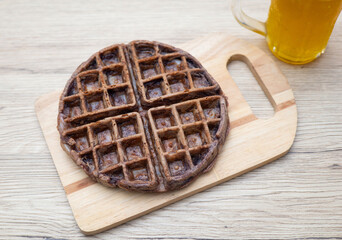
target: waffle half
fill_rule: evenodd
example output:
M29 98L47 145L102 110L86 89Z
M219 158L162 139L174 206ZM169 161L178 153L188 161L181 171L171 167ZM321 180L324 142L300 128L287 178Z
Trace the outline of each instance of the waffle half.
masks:
M228 104L227 99L217 83L194 57L180 49L159 42L143 41L134 41L126 45L120 44L111 46L96 53L76 69L66 85L59 102L58 126L62 147L81 168L93 179L107 186L137 191L162 192L182 188L213 166L213 162L222 146L229 130L229 121L227 113Z

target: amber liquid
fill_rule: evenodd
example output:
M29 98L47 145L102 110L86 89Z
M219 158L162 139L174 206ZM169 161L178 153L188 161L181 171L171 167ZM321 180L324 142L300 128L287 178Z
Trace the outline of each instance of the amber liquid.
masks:
M312 61L318 57L324 52L335 23L342 8L342 0L272 0L267 21L266 20L267 40L268 46L275 56L286 62L294 64L303 64Z

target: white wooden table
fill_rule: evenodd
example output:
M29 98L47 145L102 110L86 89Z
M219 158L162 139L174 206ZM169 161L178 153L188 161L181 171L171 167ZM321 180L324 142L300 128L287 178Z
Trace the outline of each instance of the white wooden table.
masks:
M167 1L109 1L25 1L3 0L0 4L0 239L80 239L84 237L76 225L35 115L34 102L37 97L45 93L62 88L74 69L94 52L110 44L138 39L156 40L176 45L211 32L227 32L256 45L271 55L263 38L239 26L230 13L230 1L183 1L179 0ZM223 184L113 229L93 237L101 239L135 238L180 239L237 239L342 239L342 30L341 17L337 22L325 55L314 62L303 66L294 66L283 63L273 57L289 80L296 96L299 119L296 140L290 152L284 157L270 164ZM229 68L257 115L264 116L271 113L269 104L243 63L232 63ZM246 12L262 20L266 19L268 1L253 0L245 8Z

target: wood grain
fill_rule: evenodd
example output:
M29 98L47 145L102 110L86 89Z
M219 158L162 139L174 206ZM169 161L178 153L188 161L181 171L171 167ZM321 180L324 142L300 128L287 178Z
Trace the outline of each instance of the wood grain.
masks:
M231 14L229 0L215 1L192 0L188 1L136 1L58 1L50 2L39 0L34 1L2 0L0 4L0 162L0 239L84 239L83 234L78 230L34 113L34 102L37 97L45 93L63 88L65 82L80 62L102 47L118 42L127 42L134 39L152 39L176 45L213 32L226 32L256 45L267 53L276 62L289 81L295 95L298 109L298 129L294 145L286 156L273 163L165 208L106 232L96 235L97 239L144 239L153 238L192 239L337 239L342 237L342 169L340 161L342 157L342 100L341 96L342 82L342 27L341 16L337 21L325 54L314 62L303 66L293 66L280 62L270 54L262 37L240 27ZM252 74L248 72L243 64L232 62L229 66L242 93L255 111L268 114L267 102L262 102L263 94L253 87ZM262 20L266 19L268 2L263 0L254 0L243 6L247 13Z
M276 65L266 54L256 47L241 40L225 34L215 33L179 46L200 61L221 87L223 91L229 98L229 117L232 121L230 133L226 142L217 158L217 162L210 172L202 176L189 186L181 190L162 194L142 194L107 188L95 183L78 167L71 160L59 145L60 139L56 128L57 110L60 95L60 91L45 94L36 101L36 112L45 138L62 183L65 190L76 221L82 232L86 234L95 234L129 221L221 183L268 163L278 158L288 152L294 140L297 126L297 111L293 94L287 80ZM265 119L256 118L233 80L227 71L226 66L233 59L247 62L259 83L274 106L275 114L271 118ZM280 109L284 104L287 106ZM285 104L289 102L293 104Z

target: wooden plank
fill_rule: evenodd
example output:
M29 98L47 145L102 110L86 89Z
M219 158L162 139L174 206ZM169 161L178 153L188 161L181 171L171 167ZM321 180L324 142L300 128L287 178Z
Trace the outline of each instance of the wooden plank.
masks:
M50 93L41 97L36 103L36 112L53 159L65 190L76 221L83 233L88 234L93 234L118 225L221 183L272 161L285 154L290 148L294 140L297 123L297 112L293 94L287 81L273 61L261 50L240 40L225 34L211 34L206 37L195 40L180 47L197 57L218 82L224 91L228 95L230 104L229 113L232 123L232 129L227 141L218 157L218 160L212 171L202 176L187 188L177 191L161 194L151 194L133 193L104 187L99 184L92 184L87 177L71 160L59 145L59 137L56 127L57 108L59 92ZM272 118L264 120L256 118L226 69L226 64L232 59L238 59L246 62L255 74L257 80L264 90L274 107L275 113Z

